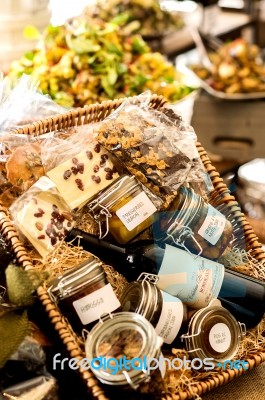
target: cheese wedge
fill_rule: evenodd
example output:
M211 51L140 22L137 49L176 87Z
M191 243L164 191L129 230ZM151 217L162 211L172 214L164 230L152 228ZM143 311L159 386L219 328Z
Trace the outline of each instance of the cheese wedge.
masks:
M75 156L59 165L47 173L47 175L55 184L59 192L71 209L74 209L85 204L100 191L111 184L116 179L119 177L116 169L111 161L107 152L98 144L96 144L92 147L91 145L87 147L81 152Z
M42 257L44 257L60 243L72 228L75 223L67 205L56 195L47 191L43 191L35 195L17 214L16 221L20 230Z

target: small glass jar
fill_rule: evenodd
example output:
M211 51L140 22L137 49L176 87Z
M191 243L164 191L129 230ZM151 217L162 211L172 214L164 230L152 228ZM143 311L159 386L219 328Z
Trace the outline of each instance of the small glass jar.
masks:
M130 312L119 312L106 319L101 320L90 332L85 343L85 353L91 370L102 383L123 388L129 388L138 389L141 383L148 382L152 376L148 372L147 363L148 359L158 359L162 355L161 348L163 341L156 333L152 325L142 316L138 314Z
M176 339L182 324L187 318L187 307L177 298L159 289L156 285L158 279L157 275L142 273L137 280L127 285L121 296L121 309L124 311L136 312L144 316L154 327L156 332L163 340L167 344L171 344Z
M109 231L118 243L124 244L130 241L144 230L151 226L153 222L153 216L157 209L144 191L139 183L134 176L130 176L124 175L116 180L115 182L106 189L99 193L97 197L87 205L89 211L99 224L100 230L100 239L104 238ZM105 233L102 232L102 224L105 223Z
M188 352L192 358L198 358L202 360L206 358L212 358L217 362L223 362L232 359L238 351L241 339L242 339L246 332L245 324L238 322L229 311L224 308L219 300L215 299L208 306L194 313L191 318L188 326L188 330L187 334L182 335L181 338L184 342Z
M57 303L59 308L62 313L68 320L74 331L80 334L83 328L90 329L94 324L103 314L115 311L120 307L120 303L114 292L110 283L108 283L106 275L101 262L93 256L84 261L76 267L69 270L52 281L48 289L48 292L52 300Z
M179 190L177 197L172 206L175 209L157 214L156 220L153 229L154 236L157 241L179 246L184 248L191 253L205 257L214 260L218 259L225 251L233 238L233 229L231 223L227 220L225 216L212 206L204 201L201 196L195 193L193 189L182 186Z

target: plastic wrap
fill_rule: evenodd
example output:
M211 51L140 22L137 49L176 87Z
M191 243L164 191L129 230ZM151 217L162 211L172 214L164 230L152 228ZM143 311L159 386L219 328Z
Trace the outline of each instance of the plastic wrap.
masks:
M11 215L18 229L29 241L42 257L46 256L49 252L53 250L68 233L74 225L76 216L71 211L57 190L53 182L46 177L42 177L26 192L15 201L10 208Z
M177 189L185 182L191 181L202 182L205 178L205 171L202 165L196 146L196 135L192 127L186 124L170 109L165 108L166 112L159 111L148 107L150 93L139 95L137 101L126 100L119 108L96 127L95 131L97 139L108 151L115 155L121 164L144 184L157 194L161 196L167 205L177 193Z
M16 400L54 400L59 399L57 391L57 384L55 379L51 376L40 376L20 383L4 390L0 396L0 400L11 400L9 399Z
M71 209L82 207L100 191L110 185L119 175L118 170L112 161L110 155L93 137L93 126L88 125L75 127L76 133L65 140L54 138L49 138L42 143L41 150L42 160L46 174L56 185L61 195Z
M41 157L45 172L47 172L71 158L75 156L82 151L86 147L92 148L97 143L93 137L93 129L94 125L92 124L90 125L82 125L69 128L64 130L64 134L70 133L69 137L63 138L58 137L61 132L54 132L54 135L49 137L42 142L41 147Z
M44 175L44 171L40 159L40 151L39 144L45 137L54 134L42 135L39 137L35 137L28 135L21 135L10 133L11 130L31 122L52 116L60 113L64 113L66 109L58 105L50 99L50 97L37 91L38 83L33 81L31 77L27 75L23 75L17 82L14 87L9 78L0 74L0 200L5 206L9 207L13 201L31 186L40 176Z
M38 86L38 82L33 81L30 76L24 74L18 81L13 88L8 77L0 77L1 80L0 85L0 132L7 132L18 127L40 119L47 118L53 115L62 113L66 111L66 108L60 106L53 101L48 95L44 95L40 92L37 91Z
M50 346L45 336L39 336L40 332L37 327L30 323L30 335L26 336L25 338L9 358L5 365L1 370L0 379L0 399L2 400L6 399L33 400L53 400L57 399L57 383L54 377L48 372L47 365L47 345Z

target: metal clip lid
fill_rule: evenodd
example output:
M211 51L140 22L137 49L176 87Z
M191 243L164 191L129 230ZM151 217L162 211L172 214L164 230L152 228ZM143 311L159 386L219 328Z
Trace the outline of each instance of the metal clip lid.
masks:
M203 250L201 246L196 239L193 234L193 232L190 227L184 226L183 226L179 228L178 236L177 238L170 233L167 233L167 236L171 238L174 243L179 246L184 248L189 254L196 258L202 254ZM192 239L195 245L198 249L198 253L194 255L185 244L186 239Z
M114 181L110 186L99 193L96 198L89 203L87 205L88 210L96 221L98 223L100 232L99 239L103 239L107 235L109 231L109 220L112 216L110 211L111 207L125 195L129 193L135 189L135 188L140 187L138 182L134 176L123 175ZM103 225L105 221L106 226L106 230L103 235Z
M85 285L87 285L105 277L105 273L102 267L102 262L94 256L90 256L89 258L75 267L67 271L54 279L51 283L48 289L48 292L53 301L57 302L60 298L68 296L77 291Z

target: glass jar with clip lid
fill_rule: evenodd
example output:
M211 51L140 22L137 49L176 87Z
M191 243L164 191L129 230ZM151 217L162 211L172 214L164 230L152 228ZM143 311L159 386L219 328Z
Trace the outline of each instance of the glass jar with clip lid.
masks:
M131 312L119 312L112 315L104 316L99 321L88 334L85 344L85 353L91 369L101 383L126 389L131 388L137 390L142 383L150 381L152 373L148 369L148 359L159 359L161 352L161 348L163 341L156 333L152 325L142 315Z
M243 337L246 333L246 328L245 324L238 322L230 312L223 307L218 299L213 299L208 306L193 313L188 326L188 332L181 336L182 341L184 342L188 352L192 358L203 360L206 358L210 358L217 362L223 362L227 360L231 360L236 354L239 348L240 342Z
M153 214L157 211L156 207L150 199L134 176L123 175L114 182L106 189L100 192L97 197L86 205L90 213L98 223L100 231L100 240L110 232L117 242L123 244L127 243L144 230L151 226L153 222ZM103 233L103 226L105 230Z
M58 306L63 315L67 318L74 331L80 334L84 328L89 329L99 320L100 316L104 313L112 312L120 307L120 303L114 292L112 287L108 280L101 261L95 257L91 255L88 259L77 266L67 271L53 280L48 289L48 293L51 298Z
M205 202L199 194L195 193L193 189L182 186L179 190L178 194L171 207L171 210L156 214L156 220L153 227L153 233L156 241L182 247L189 252L214 260L219 258L227 248L233 237L233 230L231 224L222 213L209 204Z
M145 273L143 273L138 277L137 281L132 282L127 285L121 296L121 309L124 311L129 311L138 313L144 316L154 327L157 333L163 340L167 344L171 344L176 338L180 330L182 324L187 318L187 307L177 298L159 289L156 285L159 279L157 275Z

